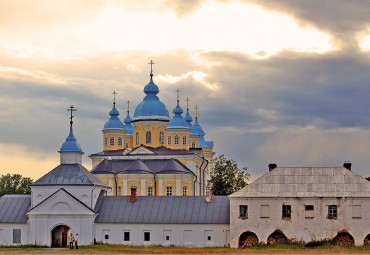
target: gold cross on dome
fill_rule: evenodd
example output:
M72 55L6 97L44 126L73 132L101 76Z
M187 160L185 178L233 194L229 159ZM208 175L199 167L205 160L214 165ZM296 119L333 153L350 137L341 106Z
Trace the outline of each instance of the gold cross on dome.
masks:
M179 102L179 93L181 92L178 88L175 92L177 93L177 102Z
M127 102L127 112L129 112L129 108L131 101L129 99Z
M195 118L197 119L198 117L197 113L198 115L198 110L199 108L196 104L196 107L194 109L196 110L196 114Z
M151 70L150 75L152 78L153 74L153 68L152 68L155 63L151 60L148 64L152 65L151 66Z
M119 94L115 91L112 92L114 93L112 93L114 97L113 100L114 105L115 104L116 96L116 94Z
M73 111L77 111L78 110L73 108L75 107L72 105L68 108L71 108L66 110L71 112L70 120L70 124L73 124L73 119L74 115L73 117Z
M187 99L185 100L187 103L187 110L189 110L189 102L190 100L187 96Z

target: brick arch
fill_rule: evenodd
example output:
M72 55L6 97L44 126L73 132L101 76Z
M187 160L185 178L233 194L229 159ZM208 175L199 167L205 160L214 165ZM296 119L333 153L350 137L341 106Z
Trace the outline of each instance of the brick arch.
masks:
M242 233L239 238L239 248L243 249L244 248L250 247L254 245L258 244L259 241L257 235L253 232L249 231L245 231L247 232Z
M287 243L288 241L288 239L284 233L280 230L275 230L274 232L270 234L267 240L267 244L280 244Z
M345 230L343 230L339 232L338 233L332 240L335 245L346 246L353 246L354 244L354 239L352 235L347 231Z

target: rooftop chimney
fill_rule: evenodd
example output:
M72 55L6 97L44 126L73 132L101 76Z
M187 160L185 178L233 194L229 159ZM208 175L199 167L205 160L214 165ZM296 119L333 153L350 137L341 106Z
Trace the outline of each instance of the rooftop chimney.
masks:
M135 202L136 200L136 188L131 188L131 191L130 202Z
M269 167L269 171L271 171L276 168L277 168L277 164L269 164L268 167Z
M212 201L212 196L211 187L209 183L208 183L206 187L206 193L205 200L208 204L209 203Z
M352 163L350 161L346 161L343 163L343 167L351 171Z

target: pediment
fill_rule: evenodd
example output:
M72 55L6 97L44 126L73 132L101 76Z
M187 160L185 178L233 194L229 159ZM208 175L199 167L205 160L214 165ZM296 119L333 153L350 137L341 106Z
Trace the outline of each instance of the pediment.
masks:
M61 188L50 196L37 205L33 208L26 214L31 215L46 215L44 214L53 215L94 215L95 213L88 207L68 192L65 189Z
M156 154L155 152L144 146L140 146L130 152L129 155L147 154L152 155Z

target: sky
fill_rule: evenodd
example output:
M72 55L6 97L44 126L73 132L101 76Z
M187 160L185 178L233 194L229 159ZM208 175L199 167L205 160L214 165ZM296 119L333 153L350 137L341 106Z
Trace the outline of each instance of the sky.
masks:
M247 168L253 179L267 172L269 162L282 167L321 167L340 166L347 160L351 161L355 172L365 177L370 176L370 2L339 0L282 1L258 0L139 0L135 1L71 0L60 1L34 0L0 0L0 174L15 173L37 179L59 164L59 150L69 131L68 107L73 104L77 110L74 120L74 132L84 152L83 164L91 170L91 162L88 155L102 150L102 129L112 105L112 91L118 92L116 100L121 119L125 117L127 108L126 101L131 100L131 114L144 97L143 88L149 82L150 60L156 62L153 67L154 81L159 87L161 100L171 112L176 104L176 89L180 88L181 107L186 108L185 98L189 96L192 117L196 104L199 108L199 122L206 133L206 140L214 140L216 156L222 154L237 161L239 168Z

